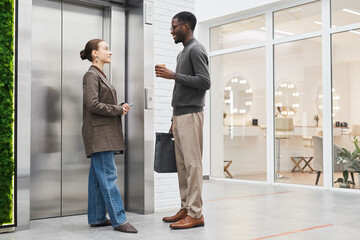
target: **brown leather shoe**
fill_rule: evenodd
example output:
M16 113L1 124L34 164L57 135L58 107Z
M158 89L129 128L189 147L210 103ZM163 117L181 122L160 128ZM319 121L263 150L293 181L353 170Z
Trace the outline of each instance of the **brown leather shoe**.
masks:
M113 229L115 230L127 233L136 233L138 232L137 229L134 228L129 222L125 222L125 223Z
M91 227L98 227L111 226L112 225L110 220L108 219L106 219L103 223L95 224L90 224Z
M204 219L202 215L199 219L193 218L191 216L187 215L184 219L182 219L179 221L170 225L170 228L175 229L185 229L189 228L198 227L204 226Z
M186 217L187 215L187 211L184 209L180 209L174 216L166 217L165 216L162 220L165 222L176 222Z

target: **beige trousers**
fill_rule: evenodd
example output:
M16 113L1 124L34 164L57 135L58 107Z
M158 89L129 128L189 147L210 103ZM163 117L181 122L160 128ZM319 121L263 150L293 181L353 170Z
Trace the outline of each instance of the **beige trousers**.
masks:
M181 208L187 210L189 216L196 218L200 218L202 215L202 209L203 203L201 194L202 192L202 181L203 177L202 160L203 138L203 112L198 112L177 116L173 116L173 131L175 146L175 151L177 167L179 185L181 201Z

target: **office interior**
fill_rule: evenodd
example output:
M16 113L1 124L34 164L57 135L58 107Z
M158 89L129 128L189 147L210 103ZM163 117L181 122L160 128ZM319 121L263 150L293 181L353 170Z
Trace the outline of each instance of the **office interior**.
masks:
M196 37L208 49L212 86L207 95L204 146L204 178L227 183L257 183L284 187L291 186L356 194L360 186L360 158L347 158L347 153L357 154L357 142L360 137L360 114L357 110L360 85L357 79L360 74L360 2L356 0L314 0L274 1L260 3L243 11L237 11L215 18L208 17L199 22ZM118 99L132 99L136 104L133 115L126 118L126 128L137 131L126 131L128 153L117 157L119 185L127 211L142 214L151 214L155 212L153 159L154 153L154 127L157 123L154 117L155 107L152 102L154 83L153 68L154 64L153 49L154 32L148 14L155 1L122 1L74 0L68 1L38 0L26 1L18 0L18 98L17 139L17 201L16 230L29 229L30 220L69 216L86 213L87 160L83 155L81 137L76 129L81 127L81 94L81 82L76 82L87 68L87 64L74 61L85 40L98 34L111 43L112 50L120 53L115 61L105 71L117 88L125 90L118 92ZM48 16L46 24L41 20L43 15ZM200 13L206 10L202 7L194 10ZM141 79L130 83L127 79ZM343 184L339 179L345 179L349 182ZM197 4L207 4L199 0Z

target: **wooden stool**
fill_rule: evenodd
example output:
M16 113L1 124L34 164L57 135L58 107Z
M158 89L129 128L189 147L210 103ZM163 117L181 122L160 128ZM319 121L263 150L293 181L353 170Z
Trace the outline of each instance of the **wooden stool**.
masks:
M311 160L312 162L313 157L303 157L303 160L305 163L304 167L301 169L304 170L307 166L310 170L310 172L313 172L314 170L310 165Z
M226 172L229 176L230 178L234 178L233 177L229 171L228 169L232 162L232 160L224 160L225 164L227 161L227 164L228 165L224 166L224 172Z
M295 165L291 171L291 172L295 172L296 168L298 168L302 173L303 171L303 170L301 166L300 167L300 163L305 159L302 157L291 157L291 159L294 163Z
M291 158L295 165L291 171L291 172L295 172L296 168L297 168L302 172L304 172L304 170L307 166L309 168L312 173L314 170L310 165L311 160L312 162L313 157L306 157L300 156L298 157L291 157ZM300 163L303 162L306 164L302 167L300 165Z

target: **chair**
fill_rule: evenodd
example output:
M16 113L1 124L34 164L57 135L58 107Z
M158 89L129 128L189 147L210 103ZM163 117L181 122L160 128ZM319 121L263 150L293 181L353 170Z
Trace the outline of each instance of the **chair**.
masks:
M315 184L317 185L321 174L323 169L323 140L322 136L313 136L312 139L313 143L314 155L314 169L317 173L316 181ZM336 144L333 144L333 166L334 172L339 172L343 170L340 165L336 163L337 155L338 157L339 152L341 152L341 147ZM352 180L354 181L354 179L353 172L350 172Z
M288 139L293 136L294 131L293 118L276 117L275 120L275 128L276 148L276 152L277 168L276 179L280 179L284 178L280 172L280 140L283 139Z

